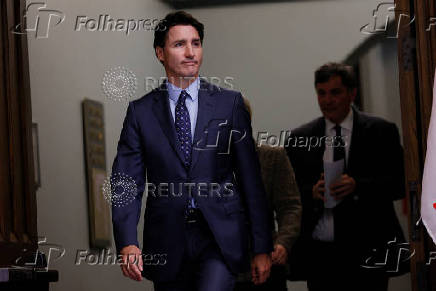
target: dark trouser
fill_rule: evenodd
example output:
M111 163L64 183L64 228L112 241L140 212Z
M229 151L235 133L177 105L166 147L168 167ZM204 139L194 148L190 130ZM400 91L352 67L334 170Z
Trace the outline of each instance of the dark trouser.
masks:
M185 249L183 261L179 273L175 281L165 282L154 282L154 291L232 291L234 286L235 278L225 263L219 248L205 220L201 217L196 223L186 223Z
M347 249L340 247L333 243L314 241L310 249L311 250L310 263L311 268L307 283L308 291L329 291L333 290L338 291L387 291L389 277L384 273L375 270L365 269L361 267L357 261L352 259L356 257L352 249Z
M282 266L276 265L272 265L271 272L269 277L265 283L259 285L255 285L251 281L247 282L236 282L234 291L287 291L286 269Z

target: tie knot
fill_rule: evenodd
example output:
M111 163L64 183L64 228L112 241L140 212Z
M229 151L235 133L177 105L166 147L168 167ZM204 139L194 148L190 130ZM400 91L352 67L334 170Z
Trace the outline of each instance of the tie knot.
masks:
M336 135L340 136L341 134L341 126L338 124L336 124L334 128L336 132Z
M179 97L178 102L179 103L182 105L184 105L187 97L189 94L184 90L182 90Z

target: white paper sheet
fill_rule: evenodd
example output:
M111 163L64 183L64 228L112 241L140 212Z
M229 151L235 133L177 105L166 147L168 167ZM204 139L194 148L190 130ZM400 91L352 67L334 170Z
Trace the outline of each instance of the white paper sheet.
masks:
M330 195L330 185L331 185L340 179L343 173L344 169L344 160L341 160L333 162L328 162L324 161L324 171L325 187L325 191L324 195L325 199L324 207L327 208L334 208L340 201L335 200L333 196Z

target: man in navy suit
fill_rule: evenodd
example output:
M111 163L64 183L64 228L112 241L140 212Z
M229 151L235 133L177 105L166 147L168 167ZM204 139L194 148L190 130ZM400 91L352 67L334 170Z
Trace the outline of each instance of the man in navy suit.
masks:
M138 100L129 103L111 174L119 174L134 180L138 189L133 201L123 206L112 205L113 228L117 252L121 254L125 263L121 267L123 275L139 281L144 277L153 281L155 290L181 290L218 291L233 290L235 274L250 269L249 246L254 254L250 264L255 284L263 283L269 275L271 264L272 239L267 216L267 205L250 123L250 117L240 93L212 85L199 79L199 69L202 63L203 25L186 12L176 12L167 15L159 24L155 34L154 46L157 58L164 66L168 81ZM137 238L137 225L140 216L142 194L147 183L148 193L145 214L142 253Z

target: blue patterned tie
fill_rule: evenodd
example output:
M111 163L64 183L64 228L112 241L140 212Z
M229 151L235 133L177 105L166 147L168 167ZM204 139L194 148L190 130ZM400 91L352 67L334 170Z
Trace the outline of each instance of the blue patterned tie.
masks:
M175 125L181 151L182 151L186 168L189 168L191 163L192 140L191 129L190 117L185 103L187 96L189 96L185 90L182 90L175 108Z
M189 113L185 104L186 98L190 95L184 90L182 90L175 108L175 126L181 150L183 154L185 167L189 169L191 164L192 142L191 126ZM197 208L196 200L189 194L188 204L187 209Z

